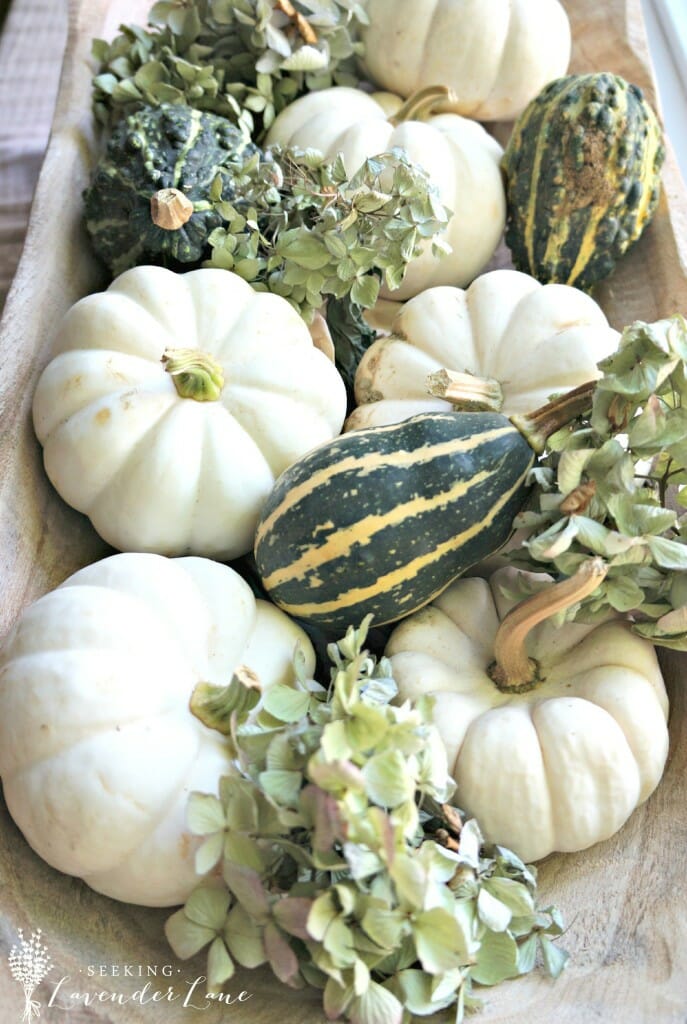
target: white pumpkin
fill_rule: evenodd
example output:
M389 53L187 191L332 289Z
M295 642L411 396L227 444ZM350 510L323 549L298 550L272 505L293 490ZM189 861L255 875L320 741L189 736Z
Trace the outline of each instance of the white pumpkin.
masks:
M405 97L426 86L439 84L451 87L457 96L459 113L480 120L513 120L548 82L566 73L571 52L571 32L566 12L558 0L422 0L368 0L367 9L369 24L362 32L366 69L375 83Z
M26 609L0 653L0 772L10 813L34 850L56 869L83 878L93 889L117 899L156 907L182 903L197 882L194 867L195 841L185 826L186 803L190 791L216 792L220 776L227 773L228 753L220 734L207 728L189 711L189 699L197 682L227 685L237 665L246 664L257 673L264 688L293 681L292 660L297 644L303 652L307 672L314 671L314 653L305 633L270 603L255 600L249 587L230 567L195 557L172 560L151 554L118 554L83 569Z
M488 264L501 238L505 222L505 196L500 169L501 147L479 124L454 113L432 114L433 97L408 106L408 119L395 123L394 118L401 117L399 97L380 96L379 101L364 92L346 87L334 87L305 95L286 107L276 118L267 135L266 144L318 149L329 159L341 152L349 176L354 174L367 158L398 147L405 150L410 159L423 167L438 190L441 201L453 214L442 236L452 248L450 255L432 256L431 245L426 243L422 254L410 263L401 287L390 293L382 288L382 294L398 299L408 298L429 287L444 284L465 286Z
M46 471L58 492L70 505L89 516L99 534L117 549L174 555L193 554L229 559L250 551L260 510L278 475L307 450L339 434L346 407L345 386L331 361L314 346L307 326L287 301L273 294L258 294L237 275L218 269L201 269L180 276L161 267L135 267L118 277L105 292L88 296L69 309L57 333L54 356L39 380L33 407L36 433L43 446ZM173 377L170 371L184 369L184 360L190 360L190 372ZM174 358L161 360L170 349Z
M600 580L591 575L584 593L576 577L556 586L540 581L538 614L524 601L519 607L519 619L505 636L498 624L515 604L511 595L518 585L518 572L511 567L499 570L490 579L464 578L453 584L433 603L402 622L391 635L387 650L402 699L430 694L435 698L434 717L448 754L449 770L457 784L456 802L478 820L487 838L517 851L526 861L537 860L554 851L578 851L613 835L654 789L662 776L668 748L668 701L653 645L631 632L629 625L616 619L597 626L570 624L557 628L542 619L594 589ZM524 670L507 672L498 689L489 670L496 657L501 666L514 663L521 667L523 653L538 662L541 681L525 692L510 690L506 684L527 683ZM526 651L522 651L522 636L537 622L526 639ZM558 595L567 587L565 601Z
M355 394L358 405L347 421L347 429L394 423L423 411L448 411L455 406L447 399L429 395L427 377L444 369L451 375L468 373L474 378L464 382L475 400L481 398L481 379L496 381L502 393L499 399L488 386L482 394L495 399L488 407L510 414L530 412L544 404L553 393L565 391L599 376L597 363L616 349L620 335L610 327L603 312L592 298L573 287L557 284L542 285L531 276L512 270L495 270L476 279L467 290L448 287L431 288L400 307L389 336L377 339L362 357L355 376Z

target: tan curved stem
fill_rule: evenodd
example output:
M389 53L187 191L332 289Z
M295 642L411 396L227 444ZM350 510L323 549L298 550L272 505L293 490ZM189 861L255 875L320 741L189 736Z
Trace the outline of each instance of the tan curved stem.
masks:
M527 637L533 628L541 622L568 608L593 593L604 579L608 571L608 565L600 558L593 558L583 562L573 577L547 587L516 605L504 618L497 631L494 646L495 659L487 672L501 691L519 692L532 688L540 679L537 662L528 656L526 648Z
M447 86L436 85L426 87L412 94L396 112L393 116L388 118L389 123L396 127L405 121L425 119L435 113L449 111L457 102L457 95Z

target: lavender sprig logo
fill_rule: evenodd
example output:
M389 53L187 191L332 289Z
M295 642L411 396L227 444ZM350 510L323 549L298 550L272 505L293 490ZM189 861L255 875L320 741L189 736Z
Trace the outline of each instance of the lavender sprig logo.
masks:
M53 964L47 949L41 942L41 930L32 933L29 940L24 938L23 932L20 928L18 932L19 944L12 947L8 960L12 977L22 985L25 997L25 1006L21 1020L29 1024L35 1018L39 1016L41 1003L33 999L33 993L52 968Z

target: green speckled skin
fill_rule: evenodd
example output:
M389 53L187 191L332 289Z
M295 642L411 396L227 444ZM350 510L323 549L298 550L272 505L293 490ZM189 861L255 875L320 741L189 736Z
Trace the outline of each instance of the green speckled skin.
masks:
M105 155L96 168L90 187L84 193L86 223L95 251L115 275L133 266L148 263L162 264L173 269L182 264L186 270L208 255L207 237L223 221L208 205L210 187L218 174L223 178L222 199L231 200L235 194L233 183L236 171L257 149L239 130L224 118L180 105L163 104L155 108L145 108L122 121L114 130ZM154 193L163 188L178 188L197 207L188 222L176 230L165 230L156 226L151 219L150 200Z
M264 588L277 604L299 619L343 630L372 613L375 625L393 621L426 604L459 575L503 546L512 530L512 522L527 496L526 478L535 456L525 439L504 416L494 413L446 413L421 414L396 424L352 431L307 453L280 476L264 508L256 536L255 557Z

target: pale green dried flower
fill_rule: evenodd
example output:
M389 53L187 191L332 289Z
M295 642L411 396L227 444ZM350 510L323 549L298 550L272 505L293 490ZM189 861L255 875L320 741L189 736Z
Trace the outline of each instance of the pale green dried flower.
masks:
M687 651L687 515L682 511L687 505L687 321L680 315L651 324L636 322L624 330L617 352L598 364L602 372L588 414L551 437L548 450L538 469L529 508L518 516L514 525L530 531L523 545L510 554L515 564L530 571L547 571L557 579L569 576L591 555L602 556L610 568L605 579L592 596L563 613L560 620L598 621L618 613L629 616L635 631L659 645Z
M308 322L327 301L331 302L331 324L338 368L350 386L361 354L375 335L363 326L359 311L375 305L382 279L390 289L400 285L409 262L420 254L422 245L432 240L445 228L451 214L441 203L425 172L399 149L368 159L350 179L340 157L328 162L319 152L275 148L261 159L254 155L236 174L232 183L236 194L231 203L221 200L221 179L217 181L209 198L227 226L217 227L209 237L211 257L206 265L231 270L250 282L256 290L273 292L287 299Z
M235 678L226 691L233 709L228 752L234 759L220 785L219 798L194 793L189 802L189 827L207 843L221 836L223 886L212 873L167 924L167 937L178 956L190 956L208 944L208 979L215 989L230 975L235 961L251 967L268 961L277 977L288 985L314 984L323 989L324 1009L329 1019L344 1017L354 1024L400 1024L451 1005L457 1021L477 1003L473 985L491 985L534 969L539 951L551 976L558 976L567 957L550 941L562 933L562 923L556 910L536 908L536 876L515 854L499 847L485 847L478 826L446 803L453 792L443 745L431 721L431 701L392 705L396 690L388 660L372 658L364 649L367 623L328 649L332 666L328 690L300 676L294 687L276 687L260 708L243 709ZM255 736L262 727L267 743L256 747Z
M229 117L259 139L281 109L303 92L332 86L358 84L357 63L362 51L357 29L367 21L363 3L352 0L164 0L153 5L148 16L149 28L120 25L120 34L110 43L96 39L92 51L100 67L92 82L95 115L102 124L109 124L143 104L182 103Z

